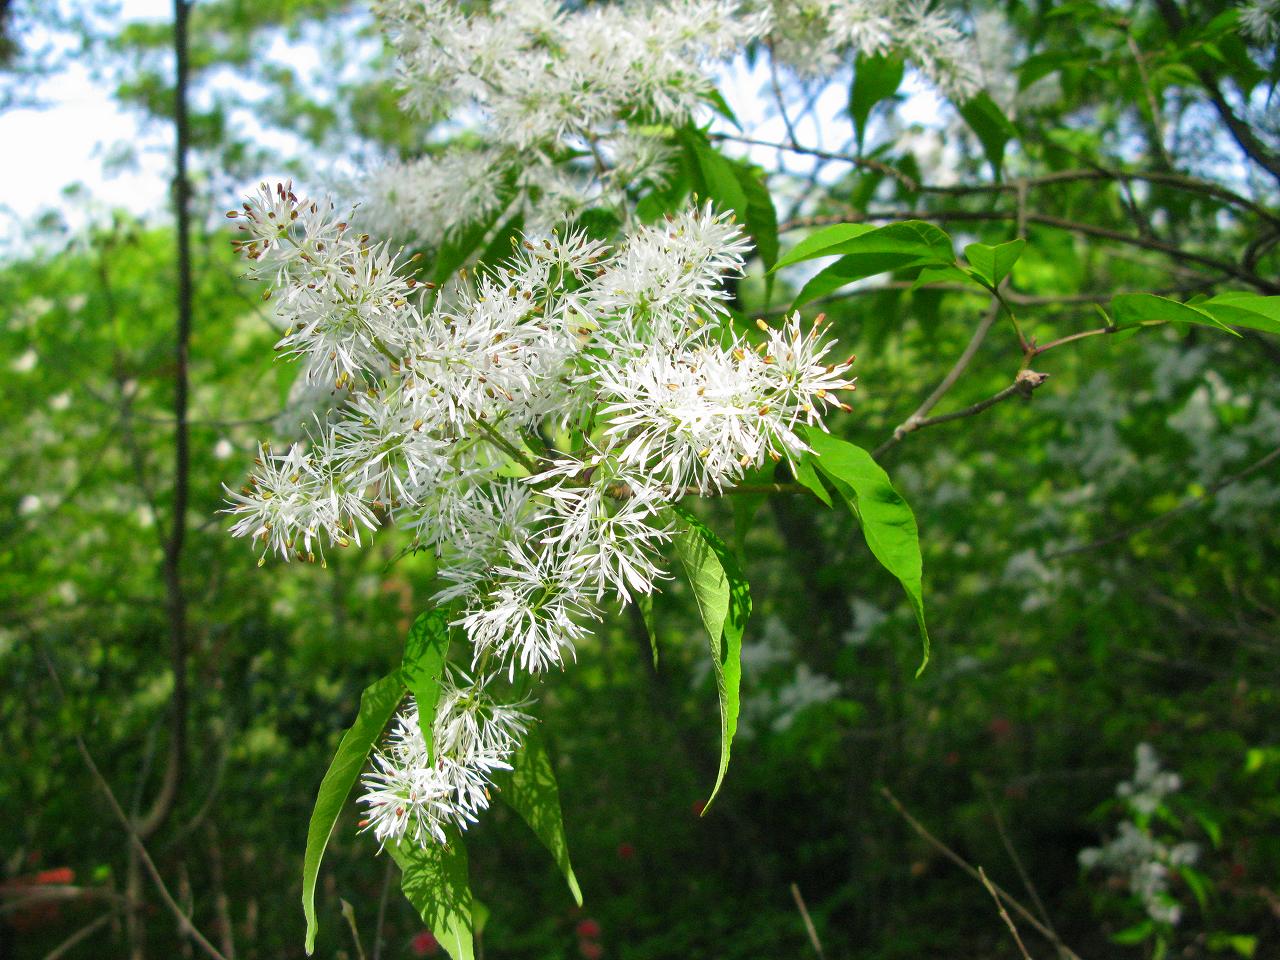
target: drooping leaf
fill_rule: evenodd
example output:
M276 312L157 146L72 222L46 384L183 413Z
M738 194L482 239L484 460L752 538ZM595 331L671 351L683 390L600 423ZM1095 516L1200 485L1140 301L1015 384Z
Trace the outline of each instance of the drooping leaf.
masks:
M474 906L469 883L467 854L462 838L456 829L450 829L448 843L444 846L431 840L424 848L407 839L385 847L401 869L401 891L418 911L424 923L452 960L475 960L473 914Z
M875 105L896 93L904 75L904 62L902 58L891 54L859 55L856 61L854 77L851 89L849 111L854 123L859 150L863 147L867 120Z
M403 681L415 698L420 715L429 725L434 717L440 694L440 679L443 672L450 641L450 630L446 611L436 608L418 615L408 634L401 669ZM434 738L426 737L427 764L433 763Z
M494 778L500 797L520 815L551 854L565 878L575 902L581 908L583 901L581 891L570 861L556 777L540 732L535 726L526 733L523 745L512 761L512 770L502 772Z
M676 552L691 584L709 640L720 706L721 734L721 755L715 786L703 810L704 814L717 795L727 770L740 707L741 655L742 636L751 608L749 588L727 546L710 529L687 510L677 505L673 509L686 524L686 531L675 540Z
M393 715L405 692L404 684L398 672L374 682L362 694L356 720L343 736L333 760L322 781L309 824L304 860L302 900L307 923L305 946L308 956L313 952L315 936L318 928L315 909L315 890L320 864L331 833L343 806L365 763L371 749Z
M968 244L965 248L965 256L973 270L992 288L997 287L1009 273L1021 255L1026 245L1025 240L1020 238L995 246L979 243Z
M1009 141L1018 135L1017 129L991 97L984 91L957 108L963 119L978 138L988 161L991 165L996 179L1001 179L1005 147Z
M922 561L917 524L911 508L892 485L887 474L864 449L813 428L806 430L805 437L815 455L814 464L846 498L847 504L858 520L869 548L880 563L901 582L916 616L923 648L922 662L917 675L927 665L930 655L930 642L923 605Z

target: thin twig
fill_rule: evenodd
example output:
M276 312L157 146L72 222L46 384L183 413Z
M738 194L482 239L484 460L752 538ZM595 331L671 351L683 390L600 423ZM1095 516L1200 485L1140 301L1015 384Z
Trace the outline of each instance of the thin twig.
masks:
M877 458L902 440L907 434L915 429L913 422L924 418L954 385L967 368L999 315L999 305L993 302L974 332L964 350L943 379L918 408L894 430L893 435L874 450L872 454L873 458Z
M980 865L977 869L979 878L996 903L999 915L1006 925L1014 939L1024 960L1032 960L1030 955L1005 907L996 889Z
M1072 950L1048 927L1043 924L1024 906L1000 886L983 878L979 871L953 850L941 841L909 813L895 795L886 787L881 787L880 792L895 810L922 839L972 878L984 883L995 897L1010 907L1060 951L1069 960L1080 960L1079 956Z
M1047 927L1056 934L1056 929L1042 900L1006 830L1004 822L987 783L983 780L981 784L1000 839L1023 884L1038 914Z
M168 889L157 867L135 829L131 820L120 805L110 785L98 767L78 729L73 729L73 738L79 753L94 782L107 800L112 812L126 833L132 848L152 879L162 901L178 922L180 932L189 937L213 960L227 960L195 926L191 920L182 910ZM42 649L41 653L60 701L65 702L66 696L55 666L47 651Z
M790 886L790 891L802 918L810 942L819 960L825 960L825 954L821 942L802 895L797 884L793 882Z
M58 944L52 951L45 955L44 960L58 960L79 944L90 937L113 920L117 914L117 911L109 911L83 927Z

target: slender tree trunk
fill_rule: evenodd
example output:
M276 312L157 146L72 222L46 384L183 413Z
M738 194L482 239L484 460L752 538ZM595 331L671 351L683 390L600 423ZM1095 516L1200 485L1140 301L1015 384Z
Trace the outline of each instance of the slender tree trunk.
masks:
M174 0L175 99L174 103L175 143L175 172L173 191L177 245L177 322L175 347L174 450L173 504L170 531L164 545L163 572L168 622L170 663L174 681L171 709L168 759L161 788L147 814L138 822L137 833L144 839L153 834L169 816L183 779L187 758L187 602L183 585L181 563L186 534L189 474L188 387L190 337L192 321L192 274L190 240L190 183L188 177L189 130L188 103L188 34L189 0Z

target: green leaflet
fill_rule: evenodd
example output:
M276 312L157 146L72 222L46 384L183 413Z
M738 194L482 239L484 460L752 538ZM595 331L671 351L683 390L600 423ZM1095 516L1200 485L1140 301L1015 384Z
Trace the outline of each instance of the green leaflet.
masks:
M305 946L308 956L313 952L315 936L318 928L314 901L318 870L335 823L350 791L360 773L375 742L393 715L406 690L400 675L396 672L373 683L362 693L359 710L355 721L342 738L334 758L322 781L309 824L303 871L303 905L307 923Z
M795 263L820 257L840 255L895 254L906 260L917 259L923 263L946 265L954 263L954 252L950 236L932 224L917 220L908 220L876 228L865 224L839 224L817 231L804 239L778 261L775 270Z
M1226 292L1206 300L1191 300L1190 305L1224 323L1280 335L1280 296L1264 296L1243 292Z
M854 78L849 103L849 112L854 122L858 147L862 148L868 118L875 105L896 93L904 75L904 61L899 57L889 54L859 55L856 61Z
M469 884L467 852L457 829L451 829L448 844L443 846L431 840L424 849L409 840L385 847L402 871L401 890L418 911L423 921L452 960L474 960L473 910L474 906Z
M995 246L979 243L968 244L965 249L965 255L973 271L992 288L996 288L1008 274L1021 255L1026 245L1026 241L1020 238Z
M721 731L721 755L715 786L703 810L704 815L717 795L727 770L740 707L741 653L742 636L751 610L749 587L730 551L720 538L686 509L677 505L672 509L687 525L686 531L675 540L676 551L691 584L709 639L720 707Z
M406 639L401 675L404 683L415 697L420 716L426 720L428 730L434 718L440 694L440 682L450 642L450 632L447 613L441 609L433 609L419 615L413 624ZM428 763L433 762L434 744L432 738L427 737Z
M704 133L698 130L684 130L681 137L695 161L695 184L723 210L732 211L743 225L767 272L777 260L779 246L776 211L761 172L757 168L725 157L708 142Z
M991 97L986 92L982 92L957 108L960 114L979 140L997 181L1001 179L1004 151L1009 140L1018 136L1018 130Z
M1235 331L1197 305L1183 304L1178 301L1151 294L1135 293L1119 295L1112 298L1111 304L1115 325L1119 328L1134 327L1169 322L1182 322L1211 327L1239 336Z
M923 659L916 676L923 671L930 658L930 643L923 606L922 561L917 524L910 507L892 485L887 474L865 450L817 429L806 429L805 436L815 455L814 465L833 482L858 520L869 548L880 563L901 582L915 613L923 646Z
M500 797L523 818L551 854L566 880L575 901L580 908L583 902L581 891L570 861L557 783L551 761L539 730L535 726L527 732L522 748L513 759L511 772L503 772L494 778Z

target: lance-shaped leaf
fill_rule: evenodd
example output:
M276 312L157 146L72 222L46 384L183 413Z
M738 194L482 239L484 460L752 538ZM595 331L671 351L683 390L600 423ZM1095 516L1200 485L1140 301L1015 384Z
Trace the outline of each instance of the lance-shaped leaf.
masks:
M720 707L721 733L721 755L715 786L703 810L704 815L718 793L727 770L740 707L741 655L742 637L751 608L748 585L729 549L710 529L686 509L675 505L674 512L688 524L685 532L675 540L676 551L690 581L709 639Z
M315 907L315 890L320 863L336 820L375 742L393 715L405 692L404 684L398 672L374 682L362 693L358 714L355 721L342 738L334 758L322 781L309 824L303 871L303 905L307 924L305 945L308 956L313 952L315 936L318 928Z
M402 892L418 911L423 921L452 960L475 960L473 913L474 905L469 883L467 853L461 837L455 828L448 831L449 843L442 845L430 840L424 848L409 840L385 847L400 868Z
M552 855L567 883L577 905L582 906L582 894L570 861L557 783L551 761L539 730L535 727L528 731L522 747L512 760L512 771L502 772L494 778L500 797L521 816Z
M1238 336L1240 335L1224 323L1196 305L1188 304L1151 294L1135 293L1114 296L1111 302L1115 325L1120 328L1134 327L1169 322L1182 322L1211 327Z
M929 659L930 645L923 604L922 561L917 524L910 507L892 485L887 474L864 449L816 429L807 429L805 436L815 455L814 465L832 481L858 520L869 548L878 561L901 582L916 616L923 647L922 672Z
M780 269L791 264L824 256L867 256L875 254L893 254L903 259L942 264L954 264L954 252L950 235L934 225L920 220L908 220L876 228L865 224L839 224L819 230L804 239L778 261L775 269Z
M440 694L440 679L443 672L450 641L450 632L447 612L438 608L419 614L407 635L401 671L403 681L415 698L420 718L425 718L426 730L431 728ZM428 753L427 764L433 763L434 738L428 735L425 739Z
M1018 130L992 98L987 93L983 92L958 107L960 114L978 138L997 180L1001 178L1005 147L1008 141L1018 136Z

